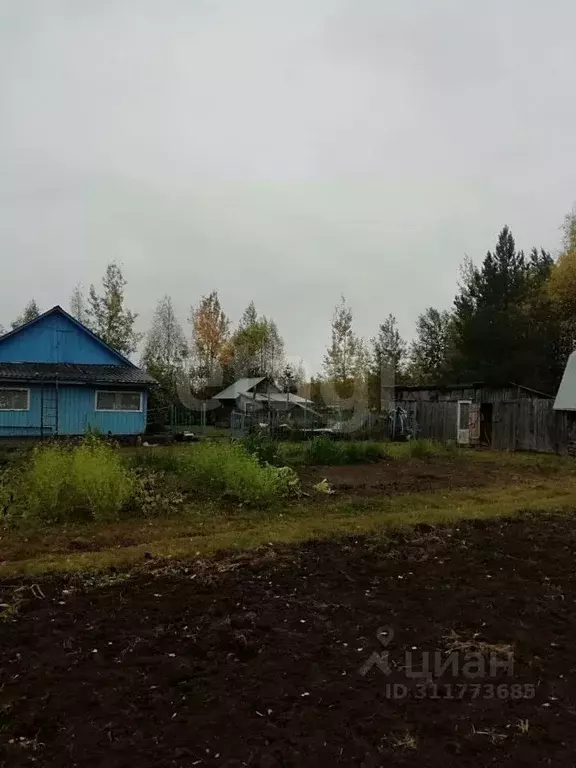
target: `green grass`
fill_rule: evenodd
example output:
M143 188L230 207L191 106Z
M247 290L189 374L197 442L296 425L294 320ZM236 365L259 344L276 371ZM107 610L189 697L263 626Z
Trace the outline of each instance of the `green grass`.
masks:
M459 447L455 443L445 444L425 439L418 439L413 441L401 442L353 441L325 441L332 445L341 446L374 446L367 451L374 450L387 459L408 460L415 458L423 458L428 460L451 461L455 460L474 463L496 463L502 466L534 468L569 466L576 466L576 461L570 457L551 454L520 452L503 452L490 450ZM167 457L176 457L199 444L187 445L178 445L143 448L122 448L121 453L140 467L147 461L152 465L158 456L157 468L161 468L161 462L166 461L169 465L172 459ZM293 466L303 465L309 443L314 441L280 441L273 444L277 447L278 461ZM352 454L356 449L350 448ZM144 455L149 457L140 459ZM169 466L165 468L170 471Z
M42 447L5 469L6 480L0 491L5 493L14 488L26 499L29 526L22 529L0 524L0 575L83 570L103 571L112 566L130 567L143 561L145 552L161 559L207 555L223 550L257 547L270 541L289 543L350 534L371 534L424 522L433 524L452 523L462 519L515 515L524 510L569 511L576 509L576 463L573 459L541 454L504 453L447 448L426 441L384 445L386 455L396 462L435 462L449 474L454 461L508 469L496 482L508 484L476 489L403 494L395 496L349 496L321 494L300 498L294 496L298 484L292 471L262 464L238 444L210 442L121 452L97 442L75 450L58 446ZM302 464L304 443L281 443L282 457ZM125 478L138 477L135 496L120 520L117 515L127 496ZM145 500L140 492L142 481L149 482ZM330 443L337 446L362 444ZM181 497L177 505L171 499Z
M317 438L309 441L279 444L278 454L280 460L292 465L313 465L338 466L351 464L376 462L388 456L386 444L372 441L337 441L327 438Z
M213 503L190 505L179 518L119 523L106 526L76 524L43 533L4 532L0 541L0 576L54 572L104 571L113 566L127 568L144 561L144 554L149 553L156 558L183 558L212 555L223 550L252 549L267 543L295 543L318 538L381 533L422 523L437 525L479 518L510 517L525 511L570 512L576 508L576 475L572 473L525 483L479 489L403 495L392 497L337 498L325 497L318 501L296 501L262 511L245 509L229 513Z

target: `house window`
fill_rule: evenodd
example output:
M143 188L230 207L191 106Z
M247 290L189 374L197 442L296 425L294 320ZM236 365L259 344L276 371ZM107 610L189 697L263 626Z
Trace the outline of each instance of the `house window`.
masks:
M140 392L106 391L96 391L96 402L95 411L121 411L138 412L142 411L142 395Z
M30 389L0 389L0 411L29 411L29 401Z

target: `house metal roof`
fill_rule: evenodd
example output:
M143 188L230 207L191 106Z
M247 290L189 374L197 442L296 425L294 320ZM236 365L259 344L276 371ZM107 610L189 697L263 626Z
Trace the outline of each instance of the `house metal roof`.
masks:
M69 383L112 385L118 384L147 386L155 384L155 380L145 372L134 366L60 363L0 362L0 384L4 382L38 383L59 381Z
M312 404L312 401L293 393L282 393L275 392L273 393L256 393L253 397L252 393L243 393L244 396L250 400L255 400L258 402L265 403L269 401L275 403L284 403L289 402L293 404L301 405Z
M234 399L249 392L254 387L266 379L266 377L256 377L252 378L243 378L238 380L214 396L214 399Z

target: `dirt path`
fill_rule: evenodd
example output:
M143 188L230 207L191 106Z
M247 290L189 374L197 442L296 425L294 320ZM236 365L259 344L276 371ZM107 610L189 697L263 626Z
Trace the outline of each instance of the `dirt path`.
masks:
M430 530L378 544L370 540L348 540L259 553L257 557L172 567L87 591L75 589L72 582L42 582L35 598L28 589L16 620L0 622L0 766L163 767L183 766L366 766L574 766L576 762L576 578L574 564L576 521L544 516L522 520ZM427 681L407 677L406 665L419 670L423 652L445 655L456 648L459 671ZM477 652L476 666L491 653L505 654L511 645L514 668L511 678L499 667L496 676L466 677L463 665ZM392 673L386 676L376 665L363 675L359 671L375 651Z

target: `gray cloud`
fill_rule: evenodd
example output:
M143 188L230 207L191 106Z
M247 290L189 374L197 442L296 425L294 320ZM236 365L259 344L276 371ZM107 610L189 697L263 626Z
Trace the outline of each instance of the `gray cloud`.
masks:
M369 337L389 311L397 315L405 335L411 335L416 314L428 305L449 306L456 286L457 268L465 252L479 260L505 222L511 226L521 246L558 247L562 217L576 199L576 109L571 94L576 61L572 37L576 8L565 0L546 5L517 0L474 4L453 0L291 0L163 0L52 0L4 0L0 12L0 248L3 270L1 323L7 324L33 294L44 307L67 302L74 283L98 281L108 260L120 259L129 281L128 297L146 325L158 296L169 291L184 321L189 305L216 286L230 315L237 318L250 299L278 321L289 351L317 366L328 338L331 309L343 291L355 310L359 332Z

